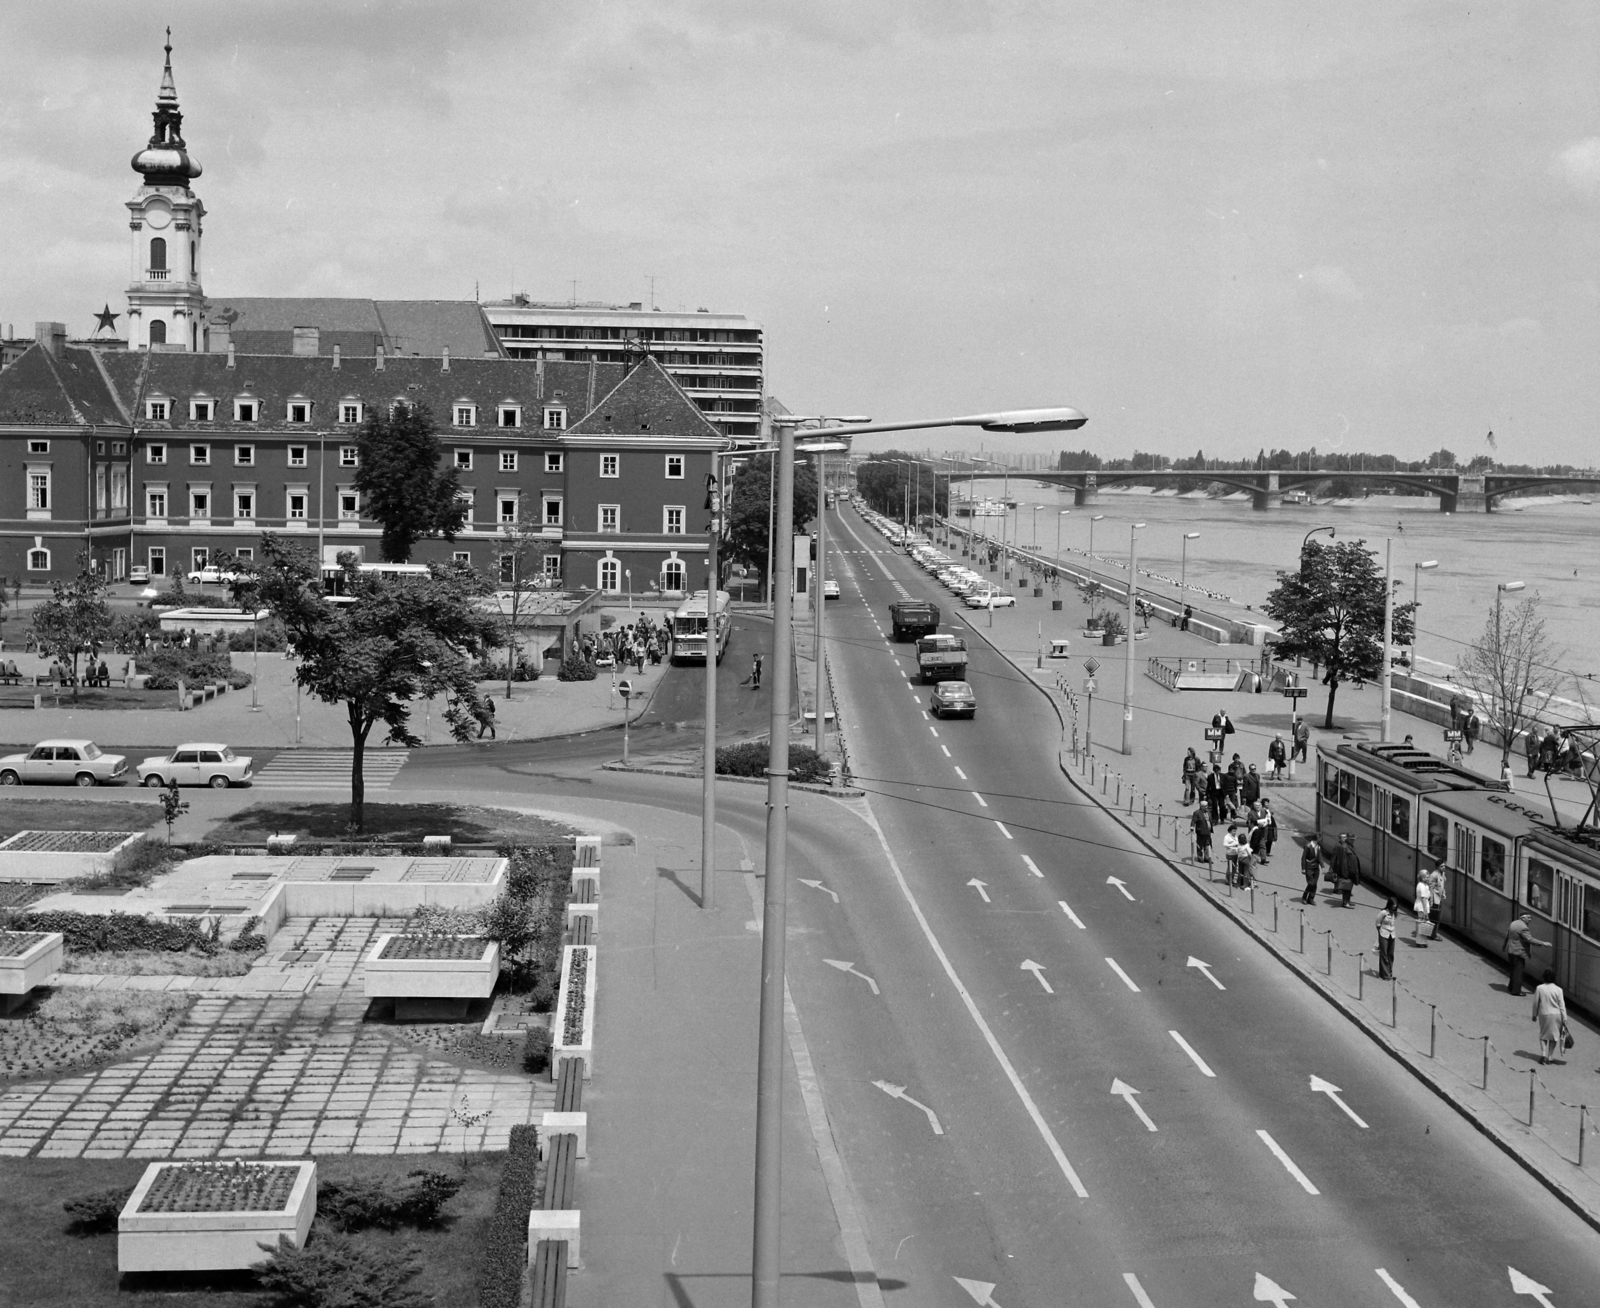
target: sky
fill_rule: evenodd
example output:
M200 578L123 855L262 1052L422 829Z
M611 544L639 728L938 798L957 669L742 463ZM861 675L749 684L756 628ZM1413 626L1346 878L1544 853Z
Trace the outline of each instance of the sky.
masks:
M1262 446L1424 455L1441 447L1518 462L1595 464L1600 368L1600 7L1590 4L1343 3L985 3L981 0L808 0L804 3L412 3L59 1L1 9L0 166L0 325L59 319L86 336L102 303L125 308L133 154L147 139L168 22L185 129L207 211L204 285L214 295L346 295L379 298L576 298L744 313L765 329L769 390L793 411L913 419L1051 404L1076 405L1091 421L1067 437L984 438L991 448L1253 457ZM877 443L977 449L975 435L938 433Z

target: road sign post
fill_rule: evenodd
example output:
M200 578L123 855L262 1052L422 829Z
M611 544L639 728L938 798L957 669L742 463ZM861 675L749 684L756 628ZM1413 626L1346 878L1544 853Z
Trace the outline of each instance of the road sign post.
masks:
M1295 777L1295 735L1298 725L1298 702L1309 695L1308 688L1297 686L1286 686L1280 692L1291 702L1291 736L1288 765L1289 777L1292 781Z

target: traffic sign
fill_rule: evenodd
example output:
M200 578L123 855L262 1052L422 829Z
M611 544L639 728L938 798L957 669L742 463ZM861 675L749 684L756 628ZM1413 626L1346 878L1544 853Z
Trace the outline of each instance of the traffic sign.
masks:
M1222 728L1206 728L1204 731L1204 738L1211 741L1220 743L1224 738L1225 733Z
M1084 685L1086 694L1091 695L1096 694L1097 684L1095 678L1091 676L1085 679Z
M1099 661L1093 657L1087 657L1084 661L1084 668L1089 677L1093 677L1097 672L1100 666Z
M1280 693L1285 697L1296 700L1300 698L1307 697L1309 693L1309 688L1292 686L1283 688Z

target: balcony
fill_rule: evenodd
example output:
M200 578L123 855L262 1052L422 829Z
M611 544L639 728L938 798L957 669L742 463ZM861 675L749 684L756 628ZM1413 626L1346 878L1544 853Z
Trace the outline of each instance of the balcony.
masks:
M150 281L169 281L170 273L169 269L147 269L145 276L145 280Z

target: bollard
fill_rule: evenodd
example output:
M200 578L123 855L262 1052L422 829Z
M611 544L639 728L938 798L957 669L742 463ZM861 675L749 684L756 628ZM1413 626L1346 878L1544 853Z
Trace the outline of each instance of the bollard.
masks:
M1582 1168L1584 1159L1584 1145L1586 1133L1586 1105L1580 1105L1580 1112L1578 1146L1578 1166Z
M1327 973L1331 979L1332 971L1332 955L1333 949L1331 928L1327 933Z
M1359 956L1358 961L1358 1002L1364 998L1365 955L1363 951Z
M1299 951L1304 955L1306 951L1305 938L1305 918L1304 909L1300 908L1299 941Z
M1163 811L1163 806L1158 803L1158 817L1156 833L1158 841L1161 839Z
M1483 1059L1482 1090L1487 1091L1489 1071L1489 1036L1482 1037L1483 1043Z
M1398 1030L1398 1004L1397 979L1392 973L1391 978L1391 1027Z
M1255 898L1256 890L1256 884L1253 878L1249 885L1250 895L1250 912L1253 917L1256 912Z
M1118 807L1120 807L1121 801L1121 795L1122 777L1120 773L1117 774L1117 788L1115 802Z
M1528 1123L1531 1128L1534 1123L1535 1100L1536 1092L1536 1071L1530 1067L1529 1072L1530 1081L1529 1086L1529 1115Z
M1279 932L1279 899L1275 890L1273 893L1274 921L1273 930L1275 934Z
M1148 795L1146 794L1142 802L1141 809L1141 825L1148 827Z
M1430 1003L1430 1043L1429 1058L1436 1058L1436 1005Z

